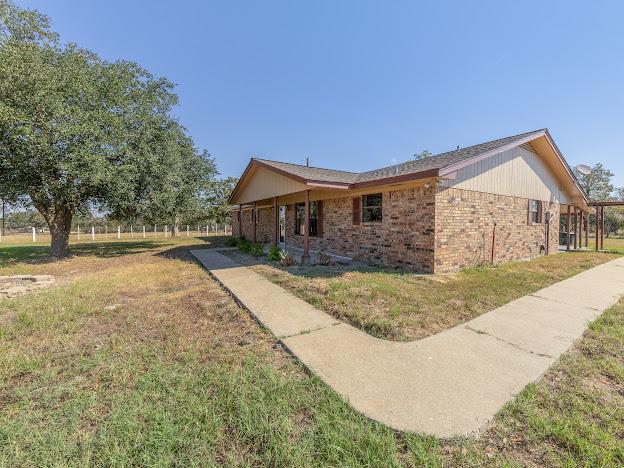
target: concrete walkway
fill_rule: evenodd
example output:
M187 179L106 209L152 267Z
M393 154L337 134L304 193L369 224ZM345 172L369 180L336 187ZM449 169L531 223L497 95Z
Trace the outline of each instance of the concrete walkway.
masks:
M616 259L512 302L449 330L421 340L405 343L393 342L375 338L322 312L256 273L213 250L197 250L192 253L211 273L228 290L306 366L346 399L356 409L369 417L397 430L425 433L445 438L466 435L476 435L497 412L529 383L538 380L548 369L584 332L588 323L596 318L605 309L615 304L624 293L624 258Z

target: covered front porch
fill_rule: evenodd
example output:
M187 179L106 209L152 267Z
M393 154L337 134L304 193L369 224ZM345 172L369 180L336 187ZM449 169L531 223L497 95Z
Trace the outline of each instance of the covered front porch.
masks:
M579 206L568 204L562 204L560 215L564 222L560 223L559 240L559 251L570 251L588 248L589 234L589 216L593 210L591 206L583 204Z
M311 245L312 238L316 246L323 235L322 200L311 200L311 189L303 191L238 205L232 208L235 214L235 221L233 234L239 239L244 237L253 243L260 242L265 244L267 249L272 245L286 250L304 264L310 263L316 259L318 249L313 249ZM351 261L349 257L342 257L343 261Z

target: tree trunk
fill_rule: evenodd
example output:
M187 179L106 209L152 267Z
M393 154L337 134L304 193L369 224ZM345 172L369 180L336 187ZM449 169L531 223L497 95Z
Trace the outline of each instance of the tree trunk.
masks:
M50 256L53 258L61 259L69 256L69 238L71 226L72 213L68 211L67 212L55 214L48 222L51 235L51 243Z

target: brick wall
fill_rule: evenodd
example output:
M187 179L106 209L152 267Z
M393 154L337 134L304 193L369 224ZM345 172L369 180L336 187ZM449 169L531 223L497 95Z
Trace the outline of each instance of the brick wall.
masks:
M441 190L435 197L435 273L454 271L463 267L479 265L491 261L493 228L496 221L495 249L494 258L495 263L535 257L543 254L539 247L546 245L546 224L528 225L528 199L449 188ZM543 202L543 211L552 210L553 217L550 227L550 236L549 251L556 254L558 247L560 205L557 203Z
M268 243L272 242L273 238L273 210L272 206L267 208L258 208L258 221L256 225L256 238L257 242ZM248 209L243 211L243 234L249 241L253 240L252 209ZM232 212L231 221L233 237L238 237L239 229L238 216L238 212Z
M359 225L352 225L352 197L323 200L323 234L322 241L329 252L378 265L399 266L413 270L428 272L433 271L434 219L435 189L420 187L418 188L383 192L383 219L381 223L363 223ZM303 244L303 236L294 236L294 205L288 205L286 213L286 244L302 248ZM310 237L310 249L318 250L319 239Z

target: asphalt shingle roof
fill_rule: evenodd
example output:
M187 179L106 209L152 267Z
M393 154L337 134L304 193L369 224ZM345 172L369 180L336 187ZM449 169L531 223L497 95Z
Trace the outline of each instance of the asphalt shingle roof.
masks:
M331 182L352 184L373 181L392 177L418 173L431 170L444 168L472 158L484 153L489 152L513 143L535 134L536 138L542 135L545 130L538 130L524 133L475 145L417 160L412 160L404 163L364 172L358 173L313 167L289 163L260 159L256 159L279 170L287 172L304 179Z

